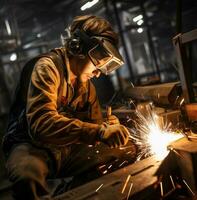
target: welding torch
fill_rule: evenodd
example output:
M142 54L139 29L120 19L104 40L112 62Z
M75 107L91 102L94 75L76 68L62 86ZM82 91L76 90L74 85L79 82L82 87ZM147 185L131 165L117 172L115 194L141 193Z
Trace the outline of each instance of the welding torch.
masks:
M110 125L120 125L120 121L119 121L118 117L117 117L114 115L112 115L112 107L110 106L106 106L106 123Z

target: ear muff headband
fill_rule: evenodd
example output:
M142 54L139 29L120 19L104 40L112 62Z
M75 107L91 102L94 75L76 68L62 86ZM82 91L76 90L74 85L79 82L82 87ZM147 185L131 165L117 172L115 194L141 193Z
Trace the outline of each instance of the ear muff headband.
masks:
M78 54L88 55L91 60L97 69L98 68L102 73L107 74L114 70L118 68L124 63L123 59L118 50L116 46L107 38L100 36L89 37L84 31L77 29L73 34L69 44L69 50L72 54L73 55L80 55Z
M77 29L72 35L70 39L69 39L67 43L68 49L71 53L72 55L87 54L88 51L95 46L98 42L97 40L92 38L87 35L84 31Z

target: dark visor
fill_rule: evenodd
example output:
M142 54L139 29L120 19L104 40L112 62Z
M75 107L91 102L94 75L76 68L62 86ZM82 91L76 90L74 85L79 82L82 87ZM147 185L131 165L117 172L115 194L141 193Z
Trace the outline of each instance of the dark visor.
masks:
M95 66L96 68L100 69L103 73L107 74L114 70L118 68L123 64L124 64L123 59L119 52L117 48L109 42L109 41L102 38L101 40L99 37L99 42L93 48L88 51L88 54L91 60Z

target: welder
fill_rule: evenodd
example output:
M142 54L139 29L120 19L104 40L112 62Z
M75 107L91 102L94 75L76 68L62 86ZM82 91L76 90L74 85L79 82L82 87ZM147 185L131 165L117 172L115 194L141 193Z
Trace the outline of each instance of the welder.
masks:
M97 16L87 15L75 17L69 28L70 36L64 39L64 47L56 48L47 53L38 56L30 60L24 67L22 71L19 83L16 89L15 98L11 107L8 128L3 140L3 147L7 161L6 165L10 181L12 182L13 195L15 199L39 199L40 197L49 193L49 191L46 179L50 178L67 177L79 177L75 180L79 181L83 177L87 180L97 176L98 165L110 163L124 157L126 153L118 147L130 144L128 149L130 152L128 162L132 162L136 154L135 145L129 141L129 133L126 127L121 124L116 116L111 115L103 119L95 88L90 79L94 77L99 77L101 73L108 74L119 67L124 63L123 59L118 50L118 36L113 29L110 23L103 18Z

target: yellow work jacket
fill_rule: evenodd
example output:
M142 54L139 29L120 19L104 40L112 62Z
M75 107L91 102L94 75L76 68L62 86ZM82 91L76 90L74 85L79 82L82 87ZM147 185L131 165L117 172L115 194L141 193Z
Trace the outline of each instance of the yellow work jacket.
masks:
M66 68L67 75L64 77L61 101L61 105L59 109L57 105L58 91L60 83L60 75L52 60L46 57L40 58L36 63L32 73L28 91L27 100L26 113L29 130L29 133L33 140L46 146L50 146L50 145L58 147L67 146L76 143L80 143L95 144L97 134L100 129L100 125L102 122L102 116L100 107L96 93L95 88L91 82L89 81L85 83L77 83L77 89L73 89L70 79L70 67L69 60L64 49L58 49L62 53Z

